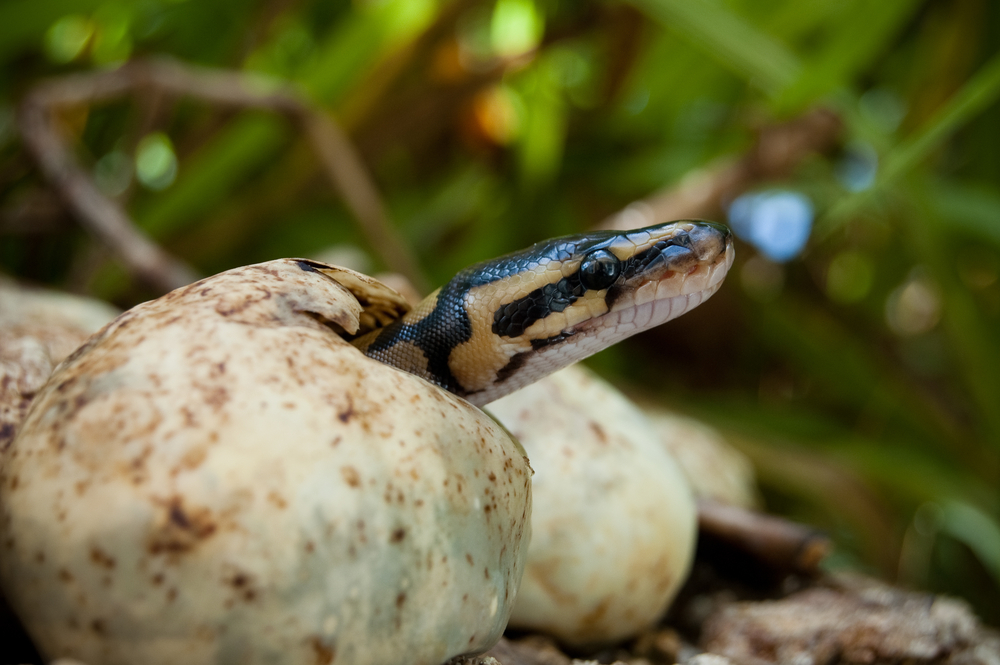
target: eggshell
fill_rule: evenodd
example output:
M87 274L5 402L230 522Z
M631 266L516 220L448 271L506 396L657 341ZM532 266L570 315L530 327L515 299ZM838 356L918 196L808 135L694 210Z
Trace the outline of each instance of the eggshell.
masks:
M726 440L717 430L697 420L658 408L645 408L644 412L663 444L684 473L697 499L708 499L749 509L758 508L760 503L753 466L748 457L731 445Z
M37 391L42 387L57 364L90 336L120 313L107 304L95 300L23 285L0 276L0 450L6 447L13 438Z
M527 567L511 619L511 626L547 632L567 644L581 646L610 642L632 636L660 619L687 574L692 559L696 533L696 509L688 483L641 411L614 388L577 364L488 405L488 410L518 438L530 457L535 472L533 487L535 502Z
M435 665L453 656L488 649L502 633L521 577L530 529L530 468L515 442L481 411L417 378L365 358L333 331L356 329L363 308L346 288L307 262L282 260L236 269L185 287L124 313L62 364L37 396L17 437L3 455L0 477L0 581L11 604L46 657L105 664L326 663Z

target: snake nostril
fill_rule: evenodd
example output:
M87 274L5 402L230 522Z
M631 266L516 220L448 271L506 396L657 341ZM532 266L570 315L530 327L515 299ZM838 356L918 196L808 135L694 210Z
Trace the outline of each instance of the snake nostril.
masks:
M729 230L725 225L709 222L699 222L687 233L690 247L701 261L713 259L720 254L724 253L733 240Z
M685 231L680 231L673 236L672 236L668 242L668 246L677 246L686 248L690 248L692 244L692 239L689 233Z
M722 224L711 222L702 222L703 226L707 232L711 232L712 235L718 237L723 247L729 245L733 240L733 235L730 229L726 226Z

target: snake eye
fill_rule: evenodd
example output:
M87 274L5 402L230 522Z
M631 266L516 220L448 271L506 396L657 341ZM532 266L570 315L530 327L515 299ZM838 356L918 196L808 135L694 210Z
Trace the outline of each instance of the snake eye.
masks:
M612 285L621 273L621 265L619 259L609 251L601 249L588 254L581 263L579 270L580 278L584 287L590 290L599 290L604 289Z

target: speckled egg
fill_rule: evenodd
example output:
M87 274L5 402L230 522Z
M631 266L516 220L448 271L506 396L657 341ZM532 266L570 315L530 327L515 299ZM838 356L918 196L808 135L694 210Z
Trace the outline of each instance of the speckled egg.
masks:
M394 294L369 278L313 262L280 260L231 270L125 312L59 367L36 398L17 436L3 455L0 473L0 579L7 597L47 659L67 657L100 664L267 663L436 664L460 654L485 650L497 640L506 624L523 568L530 527L531 469L516 443L481 411L415 377L365 358L337 334L363 326L380 300L392 309Z
M643 408L644 413L658 435L660 440L677 463L687 479L696 498L710 500L751 509L759 508L759 500L754 468L748 457L728 443L718 431L702 422L658 407Z
M547 632L566 644L582 646L611 642L632 636L659 620L690 569L696 537L696 510L689 484L641 411L618 391L577 364L495 402L487 407L522 443L535 469L533 531L525 574L511 619L512 626Z
M0 275L0 451L9 444L21 423L36 392L41 389L56 365L90 336L120 313L112 307L100 301L23 285Z

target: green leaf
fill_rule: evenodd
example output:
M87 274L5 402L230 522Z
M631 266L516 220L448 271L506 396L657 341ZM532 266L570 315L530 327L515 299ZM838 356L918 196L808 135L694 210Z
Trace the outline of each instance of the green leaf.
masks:
M775 303L759 305L754 316L759 338L772 345L774 351L798 366L804 375L816 382L838 400L857 409L876 412L904 422L915 433L923 433L923 443L947 447L957 436L954 425L940 408L914 389L903 377L897 376L887 363L876 354L868 343L854 334L826 312L803 301L786 296Z
M525 183L530 189L551 181L558 172L561 162L566 134L566 103L554 72L554 63L545 60L527 73L521 89L521 96L524 101L526 114L517 144L518 148L518 164Z
M148 198L136 208L134 215L138 224L154 237L166 237L199 222L203 215L220 204L238 184L246 180L260 165L262 160L274 155L288 139L291 129L279 118L270 114L254 113L243 115L219 133L214 141L183 163L178 178L172 187L159 196Z
M874 187L870 189L844 198L830 209L817 223L815 236L824 239L867 206L879 202L879 195L892 191L892 187L898 179L907 175L920 165L947 139L1000 98L1000 53L992 58L920 128L889 151L884 160Z
M865 0L841 3L836 16L826 26L827 37L818 51L803 62L798 79L784 91L778 103L779 107L788 111L800 108L840 88L852 86L858 77L872 66L874 60L884 52L894 37L922 4L916 0L885 0L875 3Z
M41 49L43 34L60 18L68 14L78 14L92 11L105 2L105 0L7 0L0 4L0 63L5 63L20 51L33 48Z
M959 501L949 501L944 506L944 517L942 527L944 531L969 547L996 581L1000 585L1000 524L995 518L973 505Z
M632 0L633 4L672 30L683 39L689 41L728 68L743 75L755 85L772 95L778 93L798 78L802 70L801 65L795 54L779 41L760 31L744 19L713 0Z
M941 143L996 101L1000 95L1000 54L997 54L978 70L974 76L935 113L925 125L901 143L886 156L884 167L880 173L879 182L883 186L908 173L927 158Z
M984 184L972 184L941 180L929 185L929 193L928 200L933 204L935 212L949 226L958 228L1000 246L1000 193L995 186Z
M433 4L427 0L390 0L389 2L360 5L339 24L321 44L317 55L308 68L297 77L305 89L317 100L331 107L339 104L351 88L362 82L377 60L390 51L402 48L433 19Z
M948 236L947 226L935 213L935 207L929 198L925 179L913 177L908 183L907 191L912 204L909 217L908 239L913 245L921 262L929 268L943 295L943 325L951 341L951 348L980 417L977 421L983 429L982 433L996 449L1000 448L1000 377L995 370L1000 364L1000 356L993 331L983 318L981 310L969 291L960 281L956 273L952 253L942 250L949 245L940 241Z
M222 130L200 150L192 163L181 163L177 182L160 196L147 198L136 217L153 234L166 234L196 222L252 174L263 167L288 140L290 127L280 118L259 113L246 113ZM399 47L399 40L410 36L426 22L427 17L421 12L427 3L420 2L409 5L401 0L396 0L351 14L335 28L324 42L310 69L301 76L300 83L316 98L331 104L341 101L351 86L357 84L389 47Z

